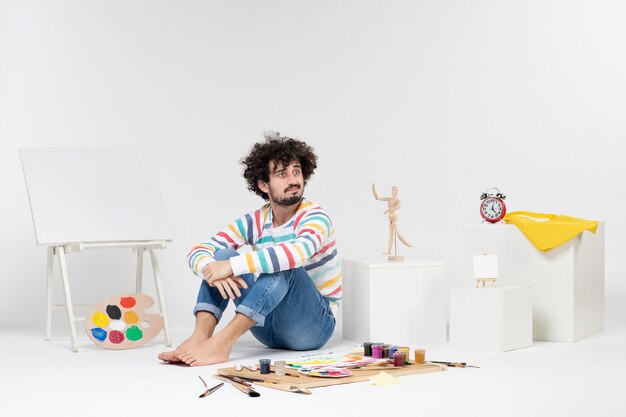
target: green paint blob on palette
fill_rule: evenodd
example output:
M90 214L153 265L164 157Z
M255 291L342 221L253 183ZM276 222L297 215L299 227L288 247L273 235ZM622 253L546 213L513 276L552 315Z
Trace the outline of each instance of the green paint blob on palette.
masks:
M145 309L152 306L154 302L152 298L143 294L136 293L115 296L107 299L92 308L91 312L86 319L86 333L95 344L108 349L126 349L138 347L152 340L163 328L163 319L160 314L145 313Z

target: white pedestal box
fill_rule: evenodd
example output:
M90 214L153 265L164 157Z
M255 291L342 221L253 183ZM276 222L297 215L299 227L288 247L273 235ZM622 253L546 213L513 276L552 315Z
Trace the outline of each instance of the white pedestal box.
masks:
M450 292L449 343L452 348L471 349L502 352L532 346L532 291L531 287L513 286L493 288L480 288L458 287L452 288Z
M546 252L536 249L516 226L507 224L488 224L466 225L464 229L464 268L469 282L472 269L472 256L485 253L498 255L499 273L498 286L514 285L531 286L533 290L533 340L558 341L575 341L584 337L604 330L604 263L604 223L601 222L595 235L586 231L565 244Z
M430 262L407 260L403 262L377 261L372 262L362 261L343 260L343 298L342 303L343 337L358 342L372 341L399 344L442 343L446 341L447 291L445 282L446 266L444 262Z

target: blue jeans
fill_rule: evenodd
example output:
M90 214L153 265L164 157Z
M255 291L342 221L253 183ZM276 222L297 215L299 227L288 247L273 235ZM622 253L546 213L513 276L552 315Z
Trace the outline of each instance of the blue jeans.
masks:
M296 350L313 350L322 347L332 335L335 325L335 319L329 305L329 300L322 296L305 270L302 267L270 274L261 273L255 281L255 274L243 274L242 277L248 285L247 289L240 288L242 296L235 298L236 312L244 315L255 321L256 325L250 330L256 339L270 348ZM212 313L219 321L228 304L229 299L223 299L218 289L211 286L203 279L199 292L194 312L203 311ZM225 260L240 254L236 250L222 249L213 254L216 260Z

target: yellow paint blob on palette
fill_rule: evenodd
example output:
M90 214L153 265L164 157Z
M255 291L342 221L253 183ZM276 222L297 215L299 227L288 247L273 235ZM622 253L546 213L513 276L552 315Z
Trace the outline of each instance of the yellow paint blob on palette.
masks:
M163 328L164 323L161 314L146 313L145 309L154 305L153 299L145 294L136 293L116 296L107 299L92 308L91 312L86 319L86 332L90 339L99 346L110 349L126 349L138 347L152 340Z

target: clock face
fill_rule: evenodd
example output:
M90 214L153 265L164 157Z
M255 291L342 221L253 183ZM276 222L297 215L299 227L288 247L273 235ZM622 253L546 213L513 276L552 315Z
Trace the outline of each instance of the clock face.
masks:
M497 198L491 197L482 201L480 207L480 211L483 218L487 221L491 222L495 222L499 221L503 218L506 213L506 209L503 201Z

